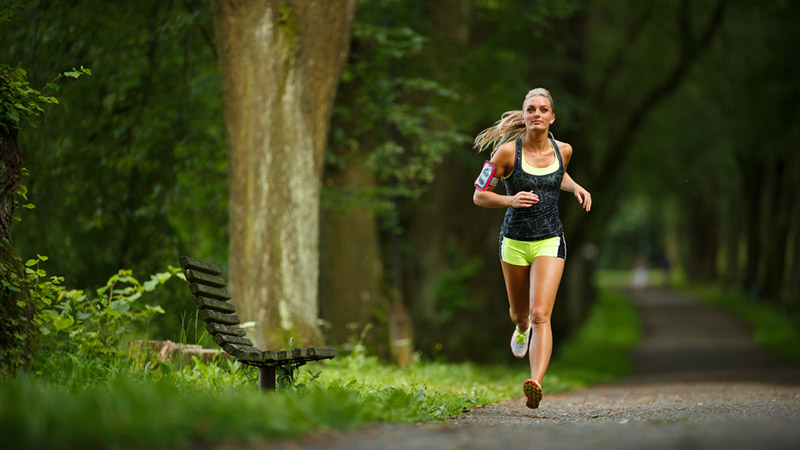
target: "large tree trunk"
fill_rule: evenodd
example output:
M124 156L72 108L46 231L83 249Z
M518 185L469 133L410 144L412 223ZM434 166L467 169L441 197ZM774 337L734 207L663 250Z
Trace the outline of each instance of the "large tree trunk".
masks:
M229 265L230 290L244 321L256 321L252 336L258 345L274 348L285 345L289 336L293 336L295 344L308 344L321 341L318 327L319 197L323 159L330 112L347 51L356 0L217 0L213 5L224 91L228 142L230 197L230 242Z

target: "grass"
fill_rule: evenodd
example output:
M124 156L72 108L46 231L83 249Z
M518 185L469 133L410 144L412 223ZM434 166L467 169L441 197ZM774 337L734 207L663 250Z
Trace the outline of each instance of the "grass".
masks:
M744 293L736 291L724 290L719 286L704 284L689 284L681 283L679 288L706 303L730 311L746 322L753 329L753 338L756 343L796 365L800 365L800 318L786 313L775 304L762 300L754 299Z
M521 396L520 387L528 372L526 361L514 366L487 366L469 363L415 362L408 369L384 364L373 357L361 354L341 355L325 364L311 364L300 371L295 388L267 394L257 391L254 370L242 370L236 363L198 364L178 371L164 365L145 372L132 370L121 363L109 368L109 378L96 377L97 370L64 368L64 375L56 369L43 374L31 374L8 380L0 386L0 433L3 437L1 448L133 448L178 447L200 443L243 442L295 436L319 429L347 429L375 422L396 422L415 423L445 420L475 406ZM604 291L585 328L568 343L553 362L545 381L546 392L563 391L613 379L629 369L624 352L638 341L638 323L632 306L620 295Z

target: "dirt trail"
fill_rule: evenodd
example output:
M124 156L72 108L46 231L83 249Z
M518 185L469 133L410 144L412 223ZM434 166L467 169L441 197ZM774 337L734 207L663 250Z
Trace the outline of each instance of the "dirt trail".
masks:
M749 448L791 449L800 448L800 368L792 367L752 344L751 333L741 321L676 292L651 288L630 293L641 313L644 335L641 344L634 352L635 371L632 376L616 383L563 394L547 395L545 378L545 398L537 411L526 408L522 398L478 408L444 425L378 425L346 433L320 433L269 448L430 449L536 448L541 449L591 448L605 449L718 448L742 449Z

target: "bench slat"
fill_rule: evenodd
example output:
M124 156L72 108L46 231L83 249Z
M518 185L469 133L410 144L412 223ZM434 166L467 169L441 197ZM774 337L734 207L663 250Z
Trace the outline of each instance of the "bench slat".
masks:
M197 259L186 256L179 257L179 262L181 266L184 270L188 269L192 269L203 272L213 275L219 275L223 272L220 267L216 265Z
M332 358L338 356L338 351L334 348L315 348L306 348L308 356L312 357L327 358Z
M213 322L207 322L206 327L207 331L211 334L222 333L230 335L239 336L245 336L245 330L238 327L234 327Z
M232 335L224 334L218 333L220 334L214 334L213 338L216 343L221 346L227 343L232 344L238 344L252 347L253 345L252 341L246 338Z
M224 313L235 313L236 311L235 306L231 303L227 301L222 301L204 297L196 297L195 299L198 309L209 309Z
M232 355L239 360L248 363L259 363L263 361L261 351L255 347L236 344L225 343L222 347L224 351Z
M200 284L194 283L190 283L190 291L196 296L201 296L208 297L221 300L228 300L231 298L231 294L225 290Z
M213 322L220 323L226 325L236 325L240 323L239 315L233 314L223 314L212 310L204 309L199 311L199 317L203 320L207 322Z
M214 287L223 288L226 284L225 280L221 277L209 274L192 269L185 269L184 271L186 278L189 282L195 282L199 284L204 284Z

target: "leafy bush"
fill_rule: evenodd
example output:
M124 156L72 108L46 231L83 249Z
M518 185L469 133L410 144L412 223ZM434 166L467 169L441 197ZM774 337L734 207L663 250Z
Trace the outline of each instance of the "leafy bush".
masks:
M24 279L12 272L2 279L3 288L13 291L27 293L17 299L18 314L0 318L4 325L13 326L20 331L12 333L18 343L5 350L4 359L13 361L17 366L27 364L31 369L38 370L60 363L52 359L64 358L72 360L83 359L88 361L115 358L124 339L139 327L143 328L154 315L165 313L161 306L148 304L143 296L174 277L184 278L178 269L171 267L165 272L153 274L148 281L140 282L133 276L130 270L121 270L109 278L105 285L91 293L82 290L68 289L63 286L64 278L60 276L49 276L42 266L49 258L37 254L37 258L26 260Z

